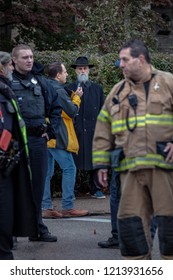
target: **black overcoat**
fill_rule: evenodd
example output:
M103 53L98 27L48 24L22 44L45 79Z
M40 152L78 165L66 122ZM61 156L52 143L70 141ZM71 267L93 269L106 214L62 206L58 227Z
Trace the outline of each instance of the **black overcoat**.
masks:
M79 151L78 155L74 155L74 158L77 169L84 170L92 170L92 143L97 117L103 105L104 101L104 94L103 90L101 86L91 81L87 81L83 87L83 95L81 98L81 103L79 111L74 120L74 125L79 144ZM77 87L77 81L68 85L69 89L76 91Z

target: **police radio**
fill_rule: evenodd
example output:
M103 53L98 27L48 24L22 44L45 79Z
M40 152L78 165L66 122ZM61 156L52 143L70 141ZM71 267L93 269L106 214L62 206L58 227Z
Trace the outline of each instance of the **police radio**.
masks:
M129 94L128 99L129 103L132 108L133 108L135 116L135 122L133 126L134 127L130 127L129 122L129 110L127 111L126 118L126 124L129 131L132 132L134 131L137 125L137 120L136 111L138 103L137 96L134 94L130 95Z
M129 94L128 99L129 103L134 110L135 111L137 107L138 103L137 96L134 94L130 95Z
M0 149L4 151L8 151L7 150L11 141L12 136L11 132L5 129L4 128L0 137Z

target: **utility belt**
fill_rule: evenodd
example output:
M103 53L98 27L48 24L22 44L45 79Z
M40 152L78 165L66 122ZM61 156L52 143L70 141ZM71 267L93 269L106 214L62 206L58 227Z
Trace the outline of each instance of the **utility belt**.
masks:
M30 136L41 137L43 133L44 134L47 130L47 126L46 124L42 124L42 125L34 127L27 127L27 135Z

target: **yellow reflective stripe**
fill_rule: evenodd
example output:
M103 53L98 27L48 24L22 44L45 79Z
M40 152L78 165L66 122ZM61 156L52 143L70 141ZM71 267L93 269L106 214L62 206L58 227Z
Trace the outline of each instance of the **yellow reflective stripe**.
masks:
M126 121L125 119L121 120L116 120L112 122L112 132L114 133L122 131L126 131L127 130ZM135 118L136 117L132 117L128 118L129 125L133 127L133 126L135 123L137 119L137 127L141 127L145 126L146 122L145 121L146 117L144 116L138 116Z
M27 157L29 157L29 151L27 143L27 135L25 123L23 121L19 113L18 107L15 100L13 99L11 99L13 105L16 111L17 115L17 116L19 123L20 128L24 143L25 147L25 149ZM27 165L28 169L30 178L32 181L32 175L31 168L29 164L29 161ZM24 125L22 126L21 127L21 122Z
M160 125L168 125L172 126L173 124L173 115L155 115L147 114L144 116L137 116L135 120L135 117L133 116L128 118L129 125L130 127L134 125L135 123L136 119L137 121L137 127L143 127L147 124ZM127 130L126 121L126 119L122 119L124 120L116 120L112 122L112 133L115 133L125 131Z
M146 123L149 124L167 125L173 125L173 115L163 114L165 115L161 114L163 115L156 115L146 114Z
M106 110L102 109L99 114L97 119L103 122L110 122L111 121L111 117Z
M100 163L105 163L103 164L108 163L109 165L110 161L110 152L108 151L93 151L92 154L93 163L95 164Z
M25 124L21 127L20 125L20 128L24 142L25 146L25 148L27 156L29 156L29 150L27 144L27 135L26 128ZM22 122L23 124L22 120L21 116L20 116L16 102L14 99L11 99L12 102L17 114L18 122L19 120L19 126Z
M160 155L154 154L148 154L144 157L126 158L121 161L120 163L120 167L116 168L116 171L123 171L134 168L140 166L154 166L162 168L171 169L173 169L173 164L165 162L164 158Z

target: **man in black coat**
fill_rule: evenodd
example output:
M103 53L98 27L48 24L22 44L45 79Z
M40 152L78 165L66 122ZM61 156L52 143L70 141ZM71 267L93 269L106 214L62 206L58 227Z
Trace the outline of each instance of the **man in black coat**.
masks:
M0 260L10 260L14 258L11 249L13 245L13 240L12 236L22 236L37 235L36 209L33 200L31 188L31 173L29 165L28 154L29 156L28 150L25 124L21 117L18 107L16 98L10 87L10 80L12 80L12 72L14 68L12 62L10 54L5 52L0 52Z
M99 182L97 181L97 177L92 169L93 169L92 162L92 143L97 117L103 104L104 100L104 93L102 87L89 79L89 75L90 69L95 66L89 63L87 57L82 56L77 58L75 64L72 64L71 67L74 68L77 76L77 80L69 85L69 89L76 91L78 87L82 87L83 91L83 94L81 98L81 103L79 111L75 118L74 123L75 129L79 144L79 151L78 155L74 155L75 164L78 170L84 170L88 172L90 179L90 192L92 197L99 198L105 198L105 196L102 192Z

